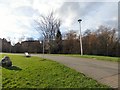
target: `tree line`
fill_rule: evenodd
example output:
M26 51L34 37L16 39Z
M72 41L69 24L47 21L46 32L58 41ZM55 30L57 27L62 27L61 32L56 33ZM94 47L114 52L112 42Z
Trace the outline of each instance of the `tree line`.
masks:
M80 38L77 33L73 30L70 31L65 34L65 38L64 39L60 38L62 37L61 33L59 34L57 33L61 31L60 30L61 23L60 19L55 17L53 12L52 11L49 15L45 16L41 16L39 19L35 20L36 24L38 27L35 29L39 32L42 32L44 39L45 40L47 44L47 48L49 51L49 53L80 53L80 44L79 42ZM120 42L119 40L118 33L119 33L117 29L108 27L106 26L101 26L96 30L86 30L83 35L82 38L83 44L83 48L84 54L101 55L115 56L119 56L120 54L119 50L118 50L120 46ZM49 41L46 41L47 40Z
M5 52L24 53L22 52L38 53L42 53L44 48L44 52L47 53L51 53L56 54L60 53L65 54L80 54L80 41L79 43L80 38L76 31L74 30L69 30L68 32L64 33L64 37L61 33L60 28L61 24L61 20L60 19L55 17L53 12L46 16L41 15L40 18L36 19L34 24L35 30L37 30L41 37L43 35L42 40L38 41L40 40L29 39L20 43L19 42L13 46L12 47L11 43L6 40L7 39L2 40L2 51ZM120 46L120 42L118 34L119 33L117 29L105 26L100 26L99 28L95 30L91 30L89 29L85 31L82 35L83 49L83 54L92 55L96 55L113 56L120 56L120 52L119 50Z
M9 43L6 39L0 39L1 40L2 40L2 51L5 52L21 53L25 52L36 53L42 53L43 51L43 43L44 41L44 45L45 53L51 53L55 54L59 53L66 54L80 54L80 48L79 37L75 31L73 30L68 31L65 35L63 39L63 37L60 31L61 30L58 30L53 41L49 42L47 39L43 41L42 39L41 44L39 40L30 40L24 41L20 43L19 42L13 46L12 46L10 42ZM82 36L83 48L83 53L89 55L96 55L113 56L120 56L120 50L119 52L120 44L120 43L118 35L117 29L103 26L101 26L96 30L86 30ZM52 45L50 44L51 42L52 44Z

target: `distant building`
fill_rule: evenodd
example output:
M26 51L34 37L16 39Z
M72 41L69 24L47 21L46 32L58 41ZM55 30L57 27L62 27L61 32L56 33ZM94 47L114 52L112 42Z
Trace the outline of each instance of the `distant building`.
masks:
M20 43L18 42L19 43L15 44L13 48L14 48L13 51L13 52L18 53L26 52L33 53L38 53L42 52L42 46L38 40L31 40L29 41L24 41Z
M41 45L42 46L38 40L33 40L31 41L25 41L21 43L21 46L25 49L22 51L27 52L37 53L42 52L41 48L42 49Z
M8 42L5 38L1 39L0 37L0 52L11 52L12 47L11 42Z

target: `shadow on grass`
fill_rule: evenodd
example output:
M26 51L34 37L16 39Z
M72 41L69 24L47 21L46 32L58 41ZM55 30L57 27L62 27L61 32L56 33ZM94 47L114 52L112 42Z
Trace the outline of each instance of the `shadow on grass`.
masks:
M16 66L12 66L10 67L2 67L10 70L12 70L21 71L22 69Z

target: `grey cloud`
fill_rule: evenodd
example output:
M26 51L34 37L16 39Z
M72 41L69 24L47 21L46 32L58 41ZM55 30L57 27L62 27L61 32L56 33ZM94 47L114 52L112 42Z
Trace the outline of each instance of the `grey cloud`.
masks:
M91 17L94 21L94 19L93 15L94 16L97 18L102 20L104 17L104 19L108 18L106 19L110 19L114 16L117 16L117 8L115 7L118 7L113 5L117 5L115 3L105 2L64 2L60 9L59 10L60 15L64 17L63 19L65 19L72 13L76 14L75 15L73 20L72 21L72 25L79 19L77 18L85 19L87 19L85 18L89 16L89 18ZM111 20L107 21L104 21L103 19L102 23L108 24L112 26L115 26L116 22L114 21L109 21ZM100 12L101 13L100 9L101 11L102 9L104 13L101 14L104 16L99 15L99 17L95 16L96 14ZM106 8L109 8L110 6L111 12L109 11L107 11ZM106 11L104 11L104 7L105 9ZM105 12L105 16L104 14Z
M64 3L61 7L59 11L60 11L61 14L68 15L69 14L68 11L71 12L76 13L78 15L83 16L88 15L88 13L97 9L101 6L103 6L101 5L105 3L99 2L100 3L96 2L88 2L90 3L86 2L64 2ZM84 5L84 7L81 6Z
M82 16L87 15L91 12L96 11L97 12L100 7L103 7L101 6L105 3L101 2L90 2L89 4L88 2L85 8L83 8L82 13L83 11ZM85 4L85 3L84 2L84 4Z
M62 17L63 15L63 18L68 18L66 17L70 15L68 14L74 13L75 15L73 22L74 24L76 22L78 18L82 18L88 15L89 15L89 13L96 11L98 10L96 9L98 9L105 3L99 2L64 2L60 9L59 8L59 13Z
M59 10L60 14L68 15L69 13L67 12L72 11L78 10L79 6L79 3L75 2L71 3L72 2L64 2L60 9Z

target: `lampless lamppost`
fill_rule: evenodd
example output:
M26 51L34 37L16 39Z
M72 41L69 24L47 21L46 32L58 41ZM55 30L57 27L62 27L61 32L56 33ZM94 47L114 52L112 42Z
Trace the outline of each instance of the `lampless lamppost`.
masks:
M83 51L82 44L82 40L81 27L81 23L82 19L79 19L78 21L80 25L80 34L79 32L80 39L80 43L81 53L81 57L83 55Z

